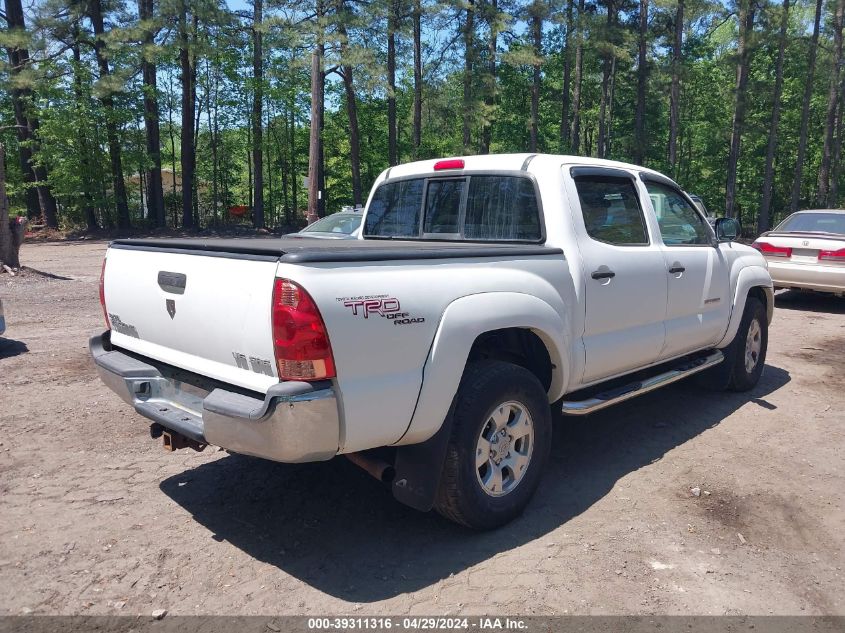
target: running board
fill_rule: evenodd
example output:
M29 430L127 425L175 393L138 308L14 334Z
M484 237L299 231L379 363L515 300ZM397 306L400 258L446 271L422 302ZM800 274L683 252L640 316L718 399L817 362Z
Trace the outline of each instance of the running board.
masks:
M716 350L706 356L684 363L670 370L644 380L635 382L600 393L591 398L580 401L562 401L562 413L566 415L584 415L595 412L662 387L719 364L725 358L721 350Z

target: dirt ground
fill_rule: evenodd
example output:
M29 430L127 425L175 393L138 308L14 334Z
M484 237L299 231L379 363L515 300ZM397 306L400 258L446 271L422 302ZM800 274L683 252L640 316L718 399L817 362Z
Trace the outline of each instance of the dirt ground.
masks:
M845 449L845 300L784 293L778 295L765 375L751 394L719 394L681 383L587 418L561 421L556 428L551 463L540 489L523 518L491 534L469 533L432 513L424 515L399 505L375 481L344 459L292 467L215 451L166 453L148 434L148 424L101 384L87 355L87 337L104 329L96 286L105 242L76 241L24 245L21 260L33 269L16 278L0 275L8 329L0 344L0 614L145 614L163 607L171 614L819 614L845 614Z

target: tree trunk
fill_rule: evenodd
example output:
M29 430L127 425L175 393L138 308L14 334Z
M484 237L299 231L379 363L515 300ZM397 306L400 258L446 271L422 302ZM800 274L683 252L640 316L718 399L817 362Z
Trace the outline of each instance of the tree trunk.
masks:
M262 33L263 11L263 0L253 0L254 17L253 24L253 78L254 82L252 112L252 159L254 171L253 218L254 228L263 228L265 224L264 213L263 153L263 53L262 49L263 39Z
M413 156L418 159L421 145L422 105L422 66L421 43L421 17L422 13L421 0L414 0L413 17L413 40L414 72L414 92L413 115Z
M674 24L674 33L672 59L672 70L670 92L670 110L668 156L669 169L673 177L677 177L677 169L678 155L677 150L680 120L680 77L682 57L682 47L684 23L684 0L678 0Z
M535 0L531 10L531 29L534 55L531 94L530 130L529 152L538 152L539 105L541 72L543 8L541 0Z
M114 109L112 94L105 94L100 100L105 112L105 119L109 152L111 164L112 185L115 198L118 220L118 228L127 229L131 226L122 165L122 155ZM105 55L104 27L101 4L100 0L89 0L89 17L91 21L95 37L94 48L99 70L100 79L108 77L110 73L107 59Z
M396 53L395 49L396 32L398 27L397 0L390 0L389 5L387 53L387 75L388 83L387 94L388 116L388 164L392 166L398 163L397 129L396 110Z
M162 227L166 226L161 173L161 157L159 115L157 92L157 72L155 58L154 28L151 23L154 17L154 0L138 0L139 14L142 25L142 56L143 100L146 140L146 152L149 163L146 178L147 209L149 217L155 226Z
M188 11L187 0L182 0L180 10L179 23L181 99L182 120L180 136L181 144L181 154L182 220L183 228L194 228L193 197L195 150L193 133L194 121L195 93L192 84L193 75L189 48L188 17Z
M219 57L215 54L215 67L213 81L211 75L210 60L206 61L207 80L210 91L213 87L213 97L207 101L207 111L209 130L211 139L212 163L212 217L215 227L219 222L220 201L218 181L219 173L219 164L218 149L219 135L218 114L219 92Z
M836 137L834 142L832 175L829 194L829 198L832 206L839 207L839 198L838 194L839 190L839 182L841 174L842 158L841 153L842 145L843 123L843 104L844 100L840 97L837 111L836 124Z
M774 176L774 162L777 148L783 78L783 70L788 29L788 21L790 0L783 0L779 39L778 57L776 63L776 76L773 96L772 117L769 128L768 141L761 204L758 215L757 232L761 233L769 229Z
M615 83L617 68L617 59L614 54L611 61L611 69L608 93L607 111L604 152L604 157L609 158L612 154L612 140L614 108Z
M638 57L637 84L637 99L635 117L634 144L633 159L635 164L644 165L646 152L645 121L647 74L647 43L648 21L648 0L640 0L639 8Z
M38 141L38 119L27 112L27 107L31 102L33 97L31 89L14 87L11 93L19 143L20 162L24 180L28 184L26 198L29 217L41 214L48 227L58 228L58 216L56 202L49 187L46 167L36 164L33 159L39 150ZM5 4L7 25L10 31L15 30L26 31L25 20L21 0L6 0ZM30 65L29 51L25 48L10 45L7 49L10 62L10 75L14 77Z
M4 272L3 265L13 268L20 268L19 249L21 240L17 234L21 232L17 221L9 219L9 205L6 190L5 159L5 146L0 142L0 273Z
M571 128L569 119L571 103L570 99L571 85L571 75L572 57L570 48L572 40L572 34L574 23L574 4L575 0L567 0L566 17L566 31L563 44L564 48L563 54L564 58L563 79L561 97L561 120L559 134L559 152L564 153L569 152L570 132Z
M475 27L474 23L475 9L475 0L468 0L466 8L466 19L464 27L464 48L463 99L463 117L462 132L463 150L465 154L471 153L471 127L473 110L472 105L472 85L474 58L474 41Z
M318 160L317 164L318 170L318 189L320 193L317 202L317 213L319 218L325 217L326 207L326 190L325 186L326 180L325 149L324 137L325 117L325 73L320 73L320 89L321 101L320 105L322 114L320 122L320 130ZM325 46L323 45L320 51L320 58L325 60Z
M810 104L812 93L819 34L820 21L823 8L823 0L816 0L816 5L813 32L808 53L808 67L806 75L802 105L802 109L797 158L791 195L789 209L791 213L798 210L800 201L804 162L806 155L806 151Z
M5 150L4 146L0 142L0 274L5 270L4 266L14 269L20 268L19 252L25 236L25 223L22 218L9 219L9 203L6 191Z
M321 47L319 42L312 54L311 75L311 114L309 147L307 220L309 224L319 219L318 210L319 182L320 136L323 105L322 82L322 62Z
M609 94L615 54L612 49L614 42L614 29L616 8L614 0L608 0L606 24L607 32L607 39L606 44L609 50L604 54L599 113L599 127L597 147L597 156L604 159L607 155L607 146L608 128L607 113L609 109Z
M353 204L357 206L363 204L363 197L360 170L360 141L357 108L357 99L354 84L353 66L347 61L348 35L344 21L345 17L341 17L338 21L338 32L340 36L340 56L343 63L341 71L345 90L347 114L349 126L351 180L353 197ZM344 4L342 0L340 4L342 10Z
M495 117L494 113L496 98L497 56L499 25L498 0L489 0L488 11L489 34L488 45L488 65L485 77L485 106L484 119L482 125L480 154L489 154L492 140L492 128Z
M290 168L292 176L291 181L291 193L293 216L295 220L298 209L298 176L296 134L295 100L292 97L289 103L290 131L289 149L290 163Z
M194 227L200 228L199 203L199 193L196 175L196 167L197 163L196 152L199 136L199 115L198 110L201 110L201 102L198 109L197 86L198 85L197 56L196 48L199 32L199 17L195 11L192 15L192 27L191 31L194 40L193 45L190 50L189 59L191 71L191 103L193 107L192 117L194 122L192 142L191 162L192 182L192 210L194 221Z
M248 206L251 210L253 206L253 197L254 193L253 182L253 170L252 141L252 130L251 119L249 124L246 129L247 135L246 163L248 172ZM251 118L251 113L247 113L247 118Z
M845 0L837 0L833 23L834 37L833 63L830 75L829 91L825 125L824 140L822 156L818 178L817 203L819 207L833 207L836 203L829 198L831 170L836 120L840 92L843 87L840 82L843 45L843 12L845 12Z
M572 118L570 140L571 151L575 154L580 154L580 147L581 143L580 132L580 121L581 95L583 71L583 48L584 44L583 31L584 26L583 21L583 17L585 6L585 0L579 0L578 14L576 28L575 78L574 80L572 104Z
M93 153L89 143L87 126L82 124L78 130L79 149L79 160L81 172L80 177L82 188L83 207L88 231L94 231L98 228L94 205L94 185L92 181L93 169L91 165L91 160ZM73 35L72 54L74 59L73 76L74 96L77 106L83 103L85 98L83 90L83 80L81 76L81 56L79 23L75 22L73 29ZM76 113L80 120L87 115Z
M740 153L740 143L745 121L746 93L750 60L750 38L753 31L755 8L755 0L741 0L740 5L739 24L738 59L736 79L735 106L732 129L727 175L725 213L726 217L735 217L735 195L738 161Z
M289 137L288 126L288 115L287 111L283 109L282 114L283 125L282 130L282 139L277 139L277 144L279 145L282 164L282 189L284 220L285 226L289 228L292 223L292 217L290 203L289 187L290 173L290 163L288 157L288 150L287 141Z

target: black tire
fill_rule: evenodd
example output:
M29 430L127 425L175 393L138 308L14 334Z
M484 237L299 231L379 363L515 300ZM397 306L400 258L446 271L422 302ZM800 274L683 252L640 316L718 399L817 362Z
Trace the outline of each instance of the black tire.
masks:
M768 338L768 326L766 310L763 303L757 297L748 297L737 333L731 343L721 350L725 357L723 362L716 366L697 374L692 379L700 387L717 391L747 391L755 386L762 374L765 362ZM756 320L760 328L761 346L756 365L752 371L747 371L745 364L745 347L751 322Z
M740 392L750 390L758 383L764 368L767 350L768 334L768 325L766 309L764 305L758 298L749 296L746 300L746 304L736 337L729 347L730 353L725 362L730 364L731 371L727 389ZM759 351L754 357L754 364L750 370L746 365L746 346L749 336L749 332L755 325L760 346Z
M453 424L443 471L435 503L438 512L452 521L474 529L489 530L506 524L521 514L529 502L539 484L549 454L551 443L551 414L546 392L535 375L522 367L506 362L489 360L471 363L465 370L452 410ZM501 412L505 403L516 403L530 416L529 424L533 429L528 460L521 475L517 477L513 469L508 471L509 450L504 460L503 471L510 474L499 480L506 482L496 497L486 491L479 474L485 467L476 468L476 456L482 431L490 432L489 422L498 408ZM516 452L519 438L511 446L512 437L507 430L502 441ZM514 424L519 407L511 407L508 419ZM509 484L512 489L504 492ZM495 447L491 444L491 456Z

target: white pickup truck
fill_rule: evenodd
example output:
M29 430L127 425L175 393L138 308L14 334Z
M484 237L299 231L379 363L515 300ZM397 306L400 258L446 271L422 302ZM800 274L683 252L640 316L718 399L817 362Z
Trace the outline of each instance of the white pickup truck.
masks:
M750 390L763 372L773 303L772 283L762 254L733 240L739 227L734 220L721 219L713 230L680 187L659 173L633 165L577 157L523 154L422 161L389 168L379 176L369 197L360 238L348 241L292 239L138 239L113 241L104 260L100 294L108 330L89 344L102 380L152 423L151 436L163 436L166 448L218 446L233 452L284 462L318 461L344 455L390 485L395 498L422 511L433 507L452 520L480 530L500 526L522 512L539 483L549 453L553 410L574 416L585 415L699 372L715 388Z

